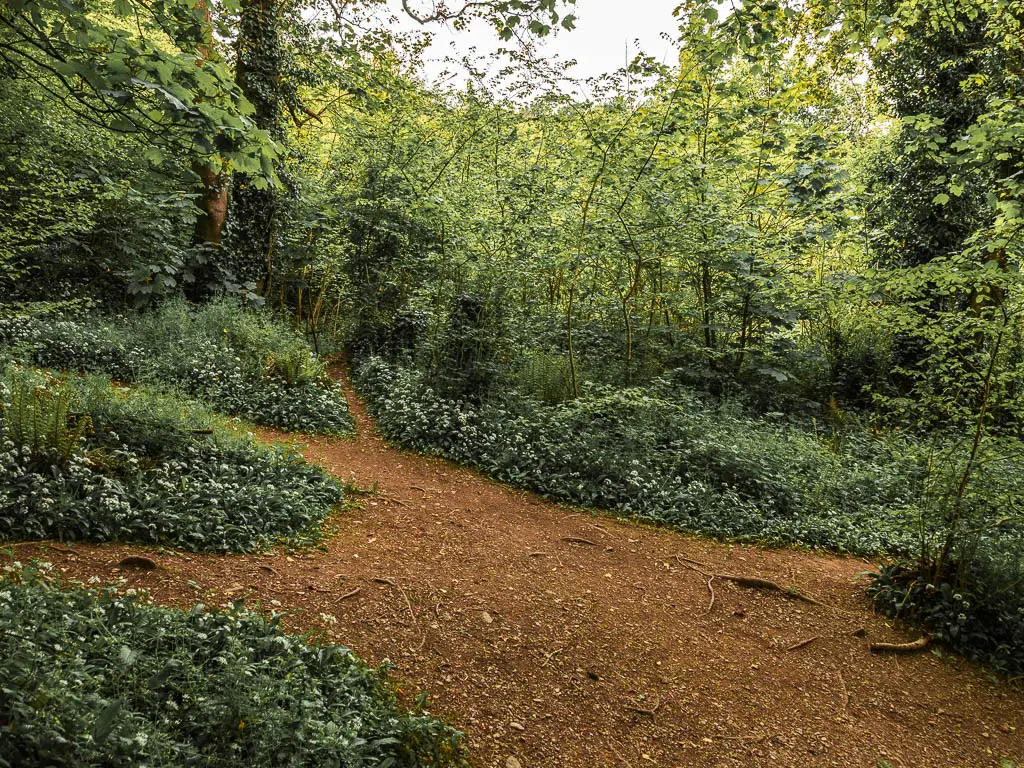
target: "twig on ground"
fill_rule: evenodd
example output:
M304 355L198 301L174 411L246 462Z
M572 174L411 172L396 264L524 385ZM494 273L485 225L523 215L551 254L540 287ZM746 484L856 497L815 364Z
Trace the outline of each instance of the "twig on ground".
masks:
M423 634L420 643L416 650L422 649L426 639L426 633L421 630L419 624L418 620L409 598L406 592L399 583L390 579L383 577L375 577L374 581L378 583L385 584L393 587L400 593L404 600L412 620L412 626Z
M615 746L611 739L607 739L606 742L610 748L617 758L629 768L633 768L633 767L629 760L623 755L619 751Z
M553 659L557 655L561 653L566 649L563 647L549 653L545 653L545 659L541 666L546 667Z
M850 696L841 672L837 671L837 673L843 695L842 704L842 709L843 715L845 715L849 706Z
M569 536L571 537L562 537L561 540L570 543L575 543L588 545L593 546L597 546L595 542L584 538Z
M906 643L873 643L869 646L869 650L874 653L910 654L926 649L930 643L931 637L926 635L914 641Z
M357 587L349 592L344 594L339 597L339 601L345 600L358 594L361 592L361 588Z
M650 716L653 718L656 713L661 706L662 702L660 698L656 694L654 705L648 709L631 706L627 706L626 709L637 713Z
M708 607L705 612L705 615L709 615L715 606L716 596L713 587L713 582L716 575L690 564L697 562L681 556L675 555L681 565L700 574L708 579L707 585L710 595L710 601Z
M815 635L792 645L787 648L787 652L794 651L800 649L809 645L820 638L820 635Z
M677 554L675 556L677 560L694 565L699 566L705 569L710 569L711 567L709 564L699 561L688 558Z
M705 612L706 615L711 613L715 605L716 596L713 587L713 583L715 576L713 573L708 580L707 585L710 595L710 601L708 607Z

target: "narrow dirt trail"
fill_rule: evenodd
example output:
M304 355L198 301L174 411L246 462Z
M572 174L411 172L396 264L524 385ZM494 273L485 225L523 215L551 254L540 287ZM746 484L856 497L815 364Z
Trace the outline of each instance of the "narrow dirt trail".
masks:
M875 766L885 759L895 766L995 766L1000 757L1024 759L1024 694L993 685L967 663L943 661L929 653L900 658L872 656L867 641L907 640L872 613L855 578L870 565L857 559L716 543L566 508L489 481L471 470L390 448L376 433L360 401L351 402L360 431L356 440L304 439L305 453L340 477L379 491L338 517L324 551L266 556L206 556L152 551L158 571L119 573L112 569L124 555L145 553L137 547L76 545L70 554L23 544L77 579L125 577L130 586L147 588L156 602L188 606L195 602L224 603L242 596L276 610L297 610L290 627L321 630L374 664L390 658L407 693L426 692L433 710L469 734L473 765L488 768L639 768L643 766ZM713 580L680 565L676 554L709 564L714 571L765 578L817 597L818 606ZM265 439L292 439L269 431Z

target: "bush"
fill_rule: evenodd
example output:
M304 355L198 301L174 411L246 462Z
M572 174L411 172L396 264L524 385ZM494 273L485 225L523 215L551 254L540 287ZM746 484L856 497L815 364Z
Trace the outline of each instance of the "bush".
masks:
M249 437L233 433L216 422L213 415L197 404L147 389L123 391L112 388L108 380L94 378L49 384L73 394L75 405L92 424L92 434L79 437L62 462L54 462L11 440L11 423L5 418L0 425L0 539L127 540L148 544L167 544L193 551L250 551L281 543L304 545L316 542L327 514L343 498L340 484L287 449L259 447Z
M995 671L1018 677L1024 674L1024 592L1020 589L1024 575L1024 557L1019 547L1013 563L990 558L976 559L969 573L959 572L963 567L955 567L952 580L936 584L931 580L931 568L904 561L887 565L874 575L869 592L876 606L886 615L919 626L937 640L974 661L988 665Z
M0 339L16 357L30 364L66 371L106 374L121 382L142 382L164 388L173 387L203 400L221 412L244 417L259 424L318 434L348 434L353 425L342 390L326 376L323 364L302 340L263 313L248 310L231 301L219 301L196 308L181 302L169 302L156 312L122 317L90 317L75 321L22 316L0 320Z
M5 732L0 742L0 766L75 768L86 766L290 766L399 767L463 765L463 736L424 712L402 712L386 678L386 668L371 671L345 647L310 645L305 638L286 635L278 628L278 617L268 620L236 608L227 612L177 611L143 605L135 598L75 590L63 591L28 575L24 580L14 575L0 581L0 717Z
M358 368L356 382L370 402L382 432L402 445L473 465L503 480L573 502L600 507L708 535L775 543L796 543L858 553L909 551L920 541L918 499L921 469L907 447L852 433L837 450L806 429L784 422L750 418L729 409L710 407L695 396L658 382L645 389L587 389L581 398L555 405L508 393L480 405L438 397L419 373L369 358Z

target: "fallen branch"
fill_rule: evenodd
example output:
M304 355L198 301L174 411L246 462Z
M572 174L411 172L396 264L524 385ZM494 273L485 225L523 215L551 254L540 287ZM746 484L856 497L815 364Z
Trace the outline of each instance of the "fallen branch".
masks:
M843 700L842 710L844 715L846 714L849 704L850 696L841 672L837 672L839 682L841 686L843 696Z
M820 635L815 635L792 645L787 648L787 652L794 651L800 649L809 645L820 638Z
M571 543L575 543L588 545L593 546L597 546L597 544L590 540L578 537L563 537L559 540Z
M358 587L345 594L339 597L339 602L359 594L361 592L361 588Z
M910 654L924 650L930 644L931 638L926 635L914 641L906 643L872 643L869 647L870 653L889 653L901 655Z

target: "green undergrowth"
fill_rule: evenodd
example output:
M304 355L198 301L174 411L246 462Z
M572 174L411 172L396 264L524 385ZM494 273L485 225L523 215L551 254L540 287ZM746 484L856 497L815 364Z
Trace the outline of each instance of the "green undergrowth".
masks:
M345 647L309 643L309 638L285 634L278 626L279 615L269 619L241 609L178 611L146 605L137 596L59 588L31 574L32 566L0 578L0 765L4 768L82 768L94 766L151 766L155 768L201 765L211 768L309 766L345 768L404 768L465 765L463 736L427 713L422 702L412 712L401 709L387 677L387 668L370 669Z
M473 465L504 481L562 499L711 536L776 544L797 544L863 554L912 550L921 533L913 521L920 469L911 453L863 435L850 435L837 447L794 425L752 418L728 409L710 407L695 396L655 384L645 389L589 389L578 399L552 404L510 393L479 404L440 398L419 373L372 358L361 364L355 381L368 400L382 432L403 446Z
M893 563L882 568L875 576L869 590L874 604L885 615L918 627L930 634L934 639L968 658L1010 678L1024 679L1024 558L1008 558L1004 553L998 563L984 557L972 565L973 573L957 574L955 578L936 584L927 569L910 562Z
M74 319L23 315L0 319L0 348L23 363L60 370L107 375L120 382L137 382L164 389L174 389L202 400L221 413L241 416L258 424L314 434L350 434L354 425L341 389L326 374L324 364L305 341L263 312L225 300L198 306L172 300L156 310L124 316L84 316Z
M344 498L341 484L288 449L258 445L249 434L231 428L201 403L152 389L115 386L106 377L61 377L35 369L9 368L0 382L0 539L116 540L168 545L192 551L241 552L264 549L277 544L301 546L318 542L326 515Z

